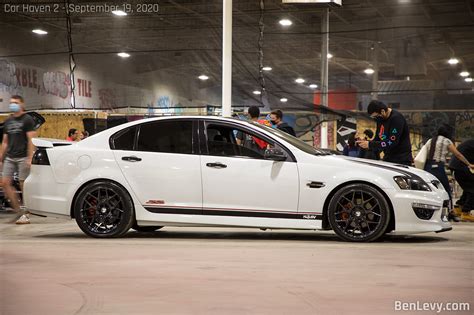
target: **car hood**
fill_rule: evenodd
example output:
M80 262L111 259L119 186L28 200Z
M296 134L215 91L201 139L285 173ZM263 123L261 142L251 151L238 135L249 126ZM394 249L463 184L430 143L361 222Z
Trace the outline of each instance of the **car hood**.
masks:
M394 175L403 175L411 177L418 177L422 178L425 182L430 182L437 179L433 175L425 171L416 168L389 162L380 161L365 159L357 158L353 158L345 156L332 156L337 159L343 160L347 167L361 167L365 166L367 168L376 170L377 169L381 170L390 171L394 173Z

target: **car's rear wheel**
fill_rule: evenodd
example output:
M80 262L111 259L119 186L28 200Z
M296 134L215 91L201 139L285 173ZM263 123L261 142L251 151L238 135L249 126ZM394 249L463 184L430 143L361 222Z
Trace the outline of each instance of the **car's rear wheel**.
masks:
M108 181L97 181L89 184L81 189L75 200L74 207L74 215L78 225L84 233L90 236L103 238L112 237L119 237L126 233L132 226L134 221L134 208L131 198L125 189L116 183Z
M386 230L390 220L390 209L386 199L376 188L366 184L351 184L341 188L340 190L336 192L329 203L328 218L332 228L338 236L347 241L362 242L367 242L374 241L381 237Z
M164 227L162 226L139 226L135 225L131 227L133 228L132 229L138 232L153 232L162 228Z

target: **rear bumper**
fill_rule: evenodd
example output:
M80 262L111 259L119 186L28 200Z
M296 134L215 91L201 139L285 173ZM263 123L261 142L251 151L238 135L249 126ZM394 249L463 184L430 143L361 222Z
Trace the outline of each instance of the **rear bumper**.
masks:
M51 167L46 165L33 165L30 174L25 181L24 188L24 202L26 207L30 212L40 214L47 213L51 216L63 217L64 216L70 217L70 197L73 187L69 184L60 184L55 181Z

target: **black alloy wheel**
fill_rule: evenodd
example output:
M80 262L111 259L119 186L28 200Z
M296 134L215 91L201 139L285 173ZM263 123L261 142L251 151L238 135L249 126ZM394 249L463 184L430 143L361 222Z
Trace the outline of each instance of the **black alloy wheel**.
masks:
M367 242L374 241L381 237L385 232L390 220L390 210L386 198L375 188L366 184L357 183L345 186L335 193L330 202L328 212L328 218L332 228L339 237L347 241L360 242Z
M126 233L132 226L134 221L134 208L131 198L125 189L116 183L108 181L98 181L85 186L78 194L74 204L74 214L78 225L85 234L94 237L104 238L111 237L119 237Z

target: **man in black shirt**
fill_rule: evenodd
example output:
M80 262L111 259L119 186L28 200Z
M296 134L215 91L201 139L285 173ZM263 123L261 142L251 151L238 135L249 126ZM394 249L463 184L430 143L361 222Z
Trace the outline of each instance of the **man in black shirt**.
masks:
M21 96L15 95L11 97L9 107L12 114L4 123L3 138L0 153L0 163L3 163L3 188L6 195L9 198L11 205L15 212L20 213L20 206L16 192L12 184L13 175L17 172L20 182L21 191L23 188L23 183L29 173L31 165L34 148L32 140L35 134L34 127L35 123L31 117L24 112L24 101ZM26 224L30 223L27 213L23 213L16 222L18 224Z
M282 111L280 110L275 110L270 113L270 121L272 125L276 125L276 128L281 130L291 135L296 137L296 134L294 130L291 126L286 123L282 121L283 115Z
M384 156L383 160L389 162L406 165L411 165L413 160L412 155L410 138L408 125L403 115L397 111L387 107L388 106L379 101L371 101L368 107L368 114L377 121L376 137L371 141L363 140L357 142L360 147L364 149L374 149L384 152Z
M460 144L457 149L466 159L470 163L469 167L455 156L453 156L449 165L450 169L454 170L454 176L456 180L459 184L463 190L463 195L460 200L462 204L462 212L461 219L463 220L474 221L474 216L469 213L474 209L474 147L474 139L470 139Z

